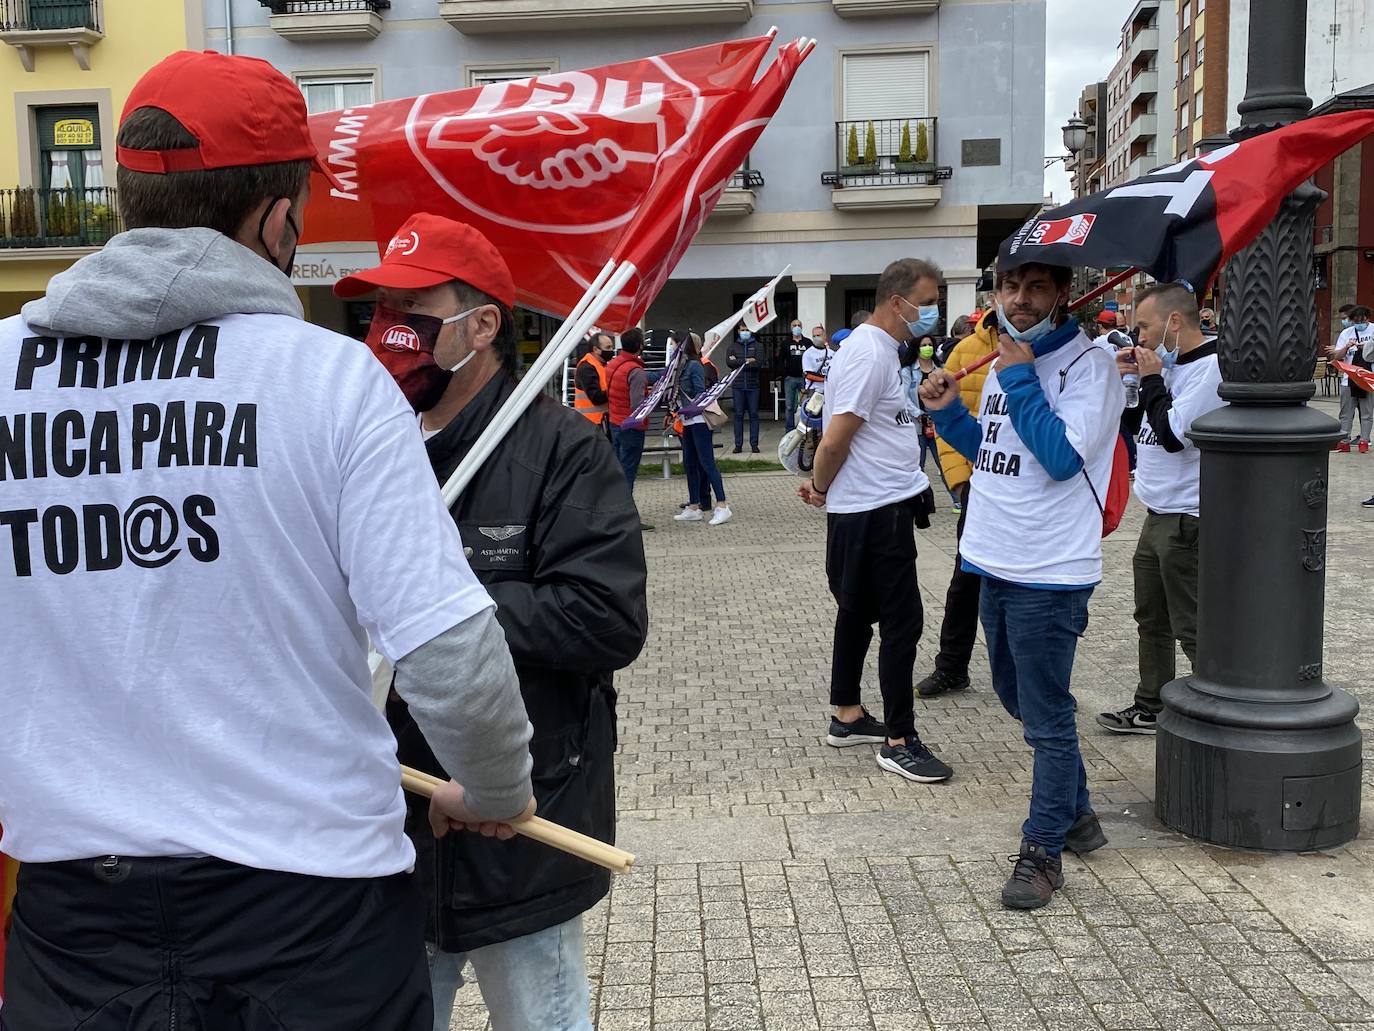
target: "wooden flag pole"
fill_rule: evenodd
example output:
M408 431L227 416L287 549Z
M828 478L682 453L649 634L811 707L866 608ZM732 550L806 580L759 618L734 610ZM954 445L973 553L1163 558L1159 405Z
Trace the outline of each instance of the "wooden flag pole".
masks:
M548 845L617 873L629 873L635 861L635 855L598 840L536 816L528 820L510 824L516 833ZM441 779L409 767L401 766L402 786L406 790L426 798L432 797L436 788L446 783Z

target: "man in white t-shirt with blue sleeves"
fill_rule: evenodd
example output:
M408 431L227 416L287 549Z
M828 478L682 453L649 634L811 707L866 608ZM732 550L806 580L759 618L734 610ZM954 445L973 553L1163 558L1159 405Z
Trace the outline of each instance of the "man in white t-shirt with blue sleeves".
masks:
M1000 324L1000 355L984 385L977 418L963 406L954 377L937 369L921 389L940 436L973 462L969 516L960 550L965 569L983 577L980 605L994 687L1007 710L1021 721L1035 756L1030 810L1012 875L1002 890L1002 902L1010 908L1031 909L1046 905L1063 882L1060 853L1066 847L1081 854L1107 843L1090 803L1069 682L1077 641L1087 628L1089 599L1101 576L1102 501L1107 496L1114 446L1125 398L1109 352L1093 344L1067 314L1071 269L1026 263L997 273L996 288Z
M826 572L838 607L833 646L830 700L834 710L826 740L833 747L880 744L876 762L882 769L917 783L934 783L949 779L953 772L921 742L914 725L913 673L923 614L916 569L915 525L928 526L934 500L927 477L914 462L919 443L899 374L901 342L927 334L939 319L940 270L928 262L905 258L888 265L878 280L874 313L848 337L842 350L833 355L826 384L822 439L815 456L812 478L798 492L805 502L828 508ZM860 683L875 621L880 631L879 681L885 718L878 722L861 706Z

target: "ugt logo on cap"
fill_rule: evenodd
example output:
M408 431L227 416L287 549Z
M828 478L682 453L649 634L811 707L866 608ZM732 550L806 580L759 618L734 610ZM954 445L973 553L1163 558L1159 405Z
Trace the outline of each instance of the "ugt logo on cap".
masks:
M417 352L421 350L420 341L417 333L409 327L404 325L398 325L387 329L382 336L382 344L389 350L397 352L404 352L408 351Z

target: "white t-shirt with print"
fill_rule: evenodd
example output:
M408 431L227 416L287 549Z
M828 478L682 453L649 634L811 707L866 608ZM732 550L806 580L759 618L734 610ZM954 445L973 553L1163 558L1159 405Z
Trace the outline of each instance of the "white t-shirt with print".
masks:
M251 867L342 878L392 875L413 866L393 735L371 699L368 639L393 662L493 603L464 560L458 533L443 504L411 409L383 367L361 343L282 315L233 315L162 338L157 343L35 338L19 316L0 322L0 431L26 425L15 448L0 447L0 597L5 612L3 677L0 681L0 820L3 851L27 862L55 861L110 854L133 856L209 855Z
M1339 360L1351 363L1357 354L1361 355L1366 362L1374 362L1374 326L1361 332L1354 325L1345 329L1339 334L1333 351L1353 344ZM1342 372L1340 382L1343 387L1349 385L1349 374Z
M984 384L978 418L983 439L973 464L967 520L960 548L963 558L990 576L1018 584L1064 587L1091 586L1101 581L1101 501L1105 501L1125 394L1112 356L1081 334L1054 351L1035 359L1034 366L1049 407L1065 423L1067 440L1084 460L1087 479L1081 472L1063 481L1052 478L1015 431L995 363Z
M1197 418L1224 405L1217 391L1222 381L1217 354L1210 354L1164 370L1161 374L1173 400L1168 415L1170 431L1185 445L1182 451L1171 453L1161 444L1146 413L1137 437L1137 465L1133 488L1137 497L1146 508L1157 513L1199 515L1200 476L1200 453L1186 434Z
M824 377L832 354L828 347L818 347L813 344L808 347L802 358L802 362L804 374L817 375ZM806 388L823 393L825 389L825 379L818 382L807 381Z
M832 355L827 379L823 412L823 435L836 415L853 413L865 420L853 437L848 457L827 490L827 510L836 514L869 511L919 495L929 487L929 480L917 465L919 442L900 377L899 342L874 325L863 324L845 340L843 348Z

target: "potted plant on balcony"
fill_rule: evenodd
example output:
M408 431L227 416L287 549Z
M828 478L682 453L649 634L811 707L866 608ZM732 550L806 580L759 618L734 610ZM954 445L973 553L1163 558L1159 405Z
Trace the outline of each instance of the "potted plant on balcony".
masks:
M894 164L895 171L900 174L911 174L918 171L917 161L913 160L910 122L903 124L900 140L898 154ZM920 139L919 128L918 130L918 139Z
M75 200L67 190L54 190L49 193L46 215L47 236L49 239L75 237L77 233Z
M81 216L81 225L83 242L92 246L102 246L112 234L113 222L113 212L108 204L96 203L84 207Z
M14 191L10 221L10 238L15 246L24 246L31 245L39 235L35 191L31 188L21 188Z
M933 171L935 166L930 153L929 132L927 124L923 121L918 123L916 137L914 160L916 171Z
M872 123L868 124L864 147L861 154L857 127L857 123L851 123L848 129L846 161L841 173L846 176L862 176L875 174L878 170L876 148L876 140Z

